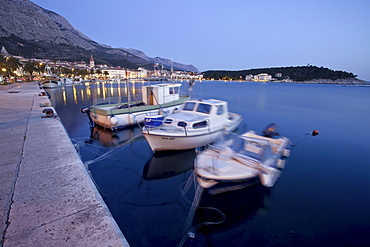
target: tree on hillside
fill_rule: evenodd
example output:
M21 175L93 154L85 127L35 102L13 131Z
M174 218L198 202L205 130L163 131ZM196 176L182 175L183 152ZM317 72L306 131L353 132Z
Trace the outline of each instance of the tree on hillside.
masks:
M241 78L239 77L245 78L245 76L250 74L255 75L263 73L267 73L277 79L281 79L288 78L297 81L306 81L316 79L329 79L333 80L342 79L354 78L358 76L352 73L341 71L336 71L326 68L309 65L309 66L286 67L274 68L251 69L247 70L235 71L208 71L204 72L204 78L209 79L214 79L216 80L226 78L237 80ZM281 74L282 76L281 78L274 75Z

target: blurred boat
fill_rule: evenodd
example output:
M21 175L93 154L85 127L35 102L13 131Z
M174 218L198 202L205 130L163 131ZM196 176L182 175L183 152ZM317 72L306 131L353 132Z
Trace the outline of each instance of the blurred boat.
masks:
M228 112L228 103L225 101L214 99L210 99L206 100L191 100L187 101L181 106L179 110L164 117L160 116L145 117L145 126L143 129L143 134L153 151L178 150L192 149L197 147L206 145L213 142L220 137L223 130L234 131L238 127L242 120L242 117L238 114Z
M220 139L215 143L209 146L197 155L194 166L199 185L204 188L209 188L219 183L236 182L245 182L259 179L262 185L269 187L273 187L280 176L280 171L284 166L285 162L284 158L290 156L290 140L285 137L273 137L277 134L272 124L264 131L265 135L258 135L253 131L249 131L239 136L239 135L225 131Z

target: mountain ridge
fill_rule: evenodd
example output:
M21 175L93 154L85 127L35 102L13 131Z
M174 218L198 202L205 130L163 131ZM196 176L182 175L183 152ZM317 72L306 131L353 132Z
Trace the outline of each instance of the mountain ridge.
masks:
M112 66L119 66L133 69L140 66L148 68L152 67L154 63L161 63L167 68L172 67L177 70L189 71L198 73L196 66L177 63L167 59L158 57L154 58L147 57L144 52L135 49L115 48L108 45L101 44L89 38L81 32L76 29L62 16L52 11L43 8L28 0L0 0L0 45L4 45L11 54L27 57L49 58L50 59L72 61L79 61L83 60L88 61L92 54L97 64L106 64Z

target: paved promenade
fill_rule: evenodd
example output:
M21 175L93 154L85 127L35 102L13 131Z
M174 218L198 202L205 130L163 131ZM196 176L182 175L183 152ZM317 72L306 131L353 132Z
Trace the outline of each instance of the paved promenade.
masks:
M45 96L39 96L41 90L36 82L29 83L18 83L7 85L0 85L0 151L1 155L0 164L0 229L1 233L0 246L8 247L13 246L21 247L28 246L129 246L91 180L85 168L73 146L61 122L56 118L44 118L43 108L51 108L49 99Z

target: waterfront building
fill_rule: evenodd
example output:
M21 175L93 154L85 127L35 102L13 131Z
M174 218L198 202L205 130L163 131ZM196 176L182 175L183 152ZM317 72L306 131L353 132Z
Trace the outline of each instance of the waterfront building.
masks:
M266 73L263 73L256 75L254 79L256 81L263 81L261 82L271 81L272 77L272 76Z
M253 74L246 75L245 80L248 81L254 81L265 82L270 81L272 80L272 76L266 73L261 73L257 75L251 75Z
M107 69L103 69L102 71L103 75L107 74L107 75L110 79L115 78L119 78L123 79L126 78L126 74L127 70L120 68L109 68Z
M253 81L254 77L252 74L248 74L250 75L246 75L245 80L248 81Z

